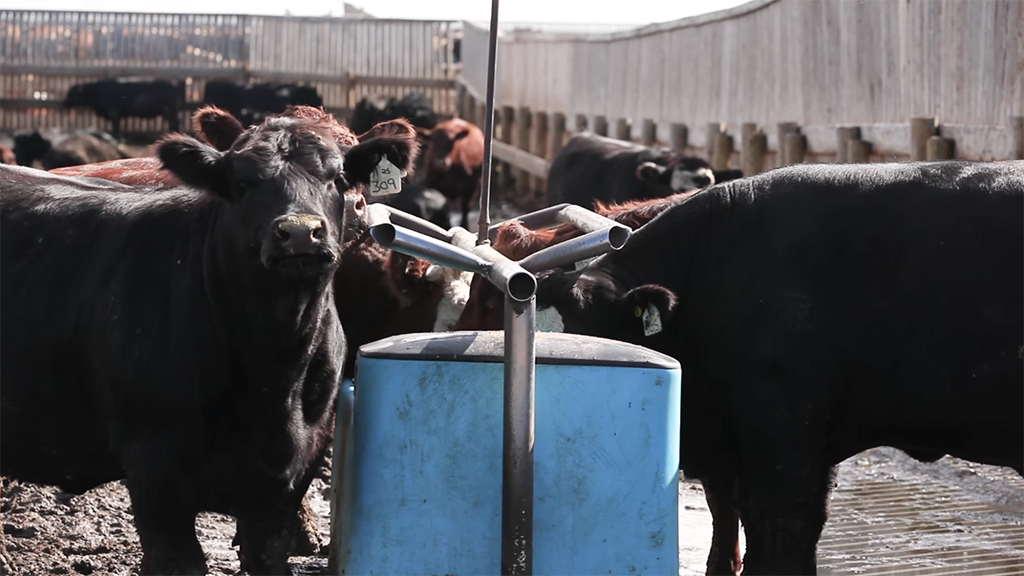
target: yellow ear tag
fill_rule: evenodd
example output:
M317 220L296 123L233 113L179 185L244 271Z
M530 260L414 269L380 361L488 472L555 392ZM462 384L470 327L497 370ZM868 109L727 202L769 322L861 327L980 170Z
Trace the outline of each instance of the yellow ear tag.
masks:
M636 306L634 312L636 318L640 318L642 316L643 312L642 308L640 306Z

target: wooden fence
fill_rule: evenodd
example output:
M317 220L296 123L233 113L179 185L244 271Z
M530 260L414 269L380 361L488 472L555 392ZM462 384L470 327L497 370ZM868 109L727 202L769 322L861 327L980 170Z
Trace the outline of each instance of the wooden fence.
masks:
M454 43L461 34L460 23L441 21L274 17L260 16L32 11L4 10L0 12L0 129L8 130L56 126L109 128L109 124L88 111L62 109L63 99L70 85L102 78L136 76L185 80L187 99L193 106L201 101L206 80L217 78L291 82L317 87L328 109L345 114L360 98L377 92L398 97L409 91L426 92L439 114L452 114L455 105L452 84L461 67L454 57ZM160 132L166 129L163 119L131 119L124 122L124 131ZM185 130L189 110L181 113Z
M574 130L582 129L707 157L718 167L729 165L755 171L800 161L901 160L949 156L980 161L1024 157L1024 0L878 0L866 2L839 0L755 0L729 10L612 34L505 33L500 37L495 91L500 143L494 149L498 158L535 176L533 186L541 186L548 162ZM461 115L483 120L479 104L486 82L487 31L466 22L463 42L464 66L459 86Z

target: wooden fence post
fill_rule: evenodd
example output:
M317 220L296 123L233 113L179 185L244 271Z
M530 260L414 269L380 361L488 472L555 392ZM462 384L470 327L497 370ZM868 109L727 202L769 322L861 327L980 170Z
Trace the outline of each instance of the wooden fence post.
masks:
M616 121L614 138L620 140L630 142L631 126L631 121L627 118L620 118Z
M607 118L603 115L599 115L594 118L594 123L593 132L598 135L603 136L608 136L608 125Z
M645 119L642 121L641 136L641 142L644 146L653 147L657 139L657 127L654 121L650 119Z
M547 153L549 133L548 114L544 112L533 112L531 153L536 156L543 158L547 158ZM544 190L545 186L545 179L535 176L531 176L531 188L535 191Z
M713 158L718 144L719 135L724 132L724 127L722 123L718 122L708 122L706 129L706 139L705 144L706 154L708 158Z
M688 127L682 123L672 123L670 126L670 148L673 153L680 154L685 150L688 145Z
M954 156L954 141L949 138L945 138L941 136L932 136L927 140L926 160L932 161L937 160L951 160Z
M798 132L789 132L785 134L785 139L782 147L784 151L783 155L787 165L794 164L803 163L806 155L806 137L802 134Z
M516 146L520 149L526 151L530 151L530 132L532 117L530 109L524 106L518 109L516 116L517 133ZM529 173L521 169L515 170L516 190L520 200L528 200L532 199L530 187L530 177Z
M465 118L464 100L466 92L467 92L465 86L460 82L455 83L455 91L456 117L461 118Z
M847 142L848 149L847 152L847 162L852 163L864 163L869 162L872 150L872 146L870 142L858 139L852 139Z
M929 139L933 136L937 134L937 121L935 117L915 117L910 120L911 141L910 154L910 161L922 161L927 159L927 148Z
M764 158L767 147L767 137L760 129L756 123L746 123L742 125L743 142L741 152L741 167L744 176L750 176L761 172L764 168Z
M586 130L588 125L587 118L586 114L579 113L575 115L575 123L574 128L575 132L581 132Z
M511 145L513 142L513 128L515 116L515 109L511 106L501 106L500 117L501 123L499 140L504 143ZM505 191L512 185L513 179L512 166L507 162L501 162L501 175L500 179L499 190Z
M564 144L564 137L566 130L566 118L563 113L557 112L552 115L551 120L551 129L550 133L551 137L547 149L547 155L548 159L553 159L558 153Z
M1013 129L1014 139L1014 158L1019 159L1024 159L1024 116L1011 117L1011 124Z
M719 132L716 137L711 162L712 170L723 170L728 168L733 150L733 137L725 132Z
M463 92L463 96L462 113L459 117L469 122L474 123L475 117L474 119L475 114L476 100L468 90Z
M848 146L849 140L860 140L860 129L857 125L852 127L837 127L836 163L841 163L848 162L849 153Z
M799 133L799 125L795 122L779 122L777 125L777 151L776 166L782 166L794 163L795 162L787 157L786 139L787 135L791 133Z

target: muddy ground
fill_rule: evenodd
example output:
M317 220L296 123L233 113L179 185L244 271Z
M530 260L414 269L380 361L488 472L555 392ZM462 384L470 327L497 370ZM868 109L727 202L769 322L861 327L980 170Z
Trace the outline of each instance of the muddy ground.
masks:
M3 531L3 564L5 574L30 575L68 574L128 576L134 574L142 555L134 529L127 492L121 483L110 483L79 496L64 495L58 489L3 479L1 515ZM979 502L996 504L1001 511L995 521L1010 527L1024 525L1024 480L1007 469L983 466L948 457L932 464L919 463L892 449L875 449L856 456L841 464L838 488L832 502L830 526L841 526L864 515L850 504L858 501L850 490L882 483L908 487L906 497L911 497L914 490L955 488ZM699 483L680 481L680 574L702 574L710 539L710 519ZM233 518L216 514L201 514L197 522L198 534L209 559L209 573L216 575L235 575L238 570L237 552L231 545L235 530ZM819 553L819 565L827 574L863 573L863 569L844 569L850 560L841 557L826 543L835 530L828 526ZM314 509L319 513L319 529L325 542L329 540L329 488L323 479L316 479L312 488ZM327 556L291 559L298 574L326 574ZM896 532L885 545L897 550L918 544L911 533ZM1009 540L1005 553L1012 557L1024 542ZM957 534L959 544L970 543L970 529ZM965 526L970 525L974 511L960 513ZM844 555L857 557L857 550L845 550ZM979 545L992 546L979 534ZM1022 567L1024 563L1024 551L1020 551Z

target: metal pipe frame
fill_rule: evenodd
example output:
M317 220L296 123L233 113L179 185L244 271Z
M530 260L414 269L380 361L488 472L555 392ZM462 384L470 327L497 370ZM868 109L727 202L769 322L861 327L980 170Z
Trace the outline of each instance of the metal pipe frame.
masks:
M505 329L504 356L503 475L501 566L503 575L532 575L534 474L535 407L535 320L536 306L535 297L520 303L506 295L504 306Z
M535 276L488 245L477 245L475 236L464 229L455 226L448 234L449 242L445 242L409 229L402 228L391 222L392 213L401 213L410 218L414 217L393 209L387 209L378 203L367 206L367 216L370 226L371 237L380 244L391 249L456 269L480 274L514 300L524 303L534 297L537 286Z
M573 204L563 203L516 217L513 220L532 230L551 227L563 224L569 224L584 232L589 233L608 228L620 230L628 234L633 233L629 227L580 206ZM494 235L503 223L496 223L489 228L489 234ZM623 246L629 236L622 240Z
M484 153L482 161L482 167L480 202L480 212L478 222L478 244L485 244L489 243L488 233L490 225L490 194L494 114L494 89L496 70L496 48L498 32L498 0L492 0L488 54L487 82L485 101L484 138Z

